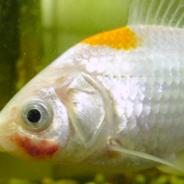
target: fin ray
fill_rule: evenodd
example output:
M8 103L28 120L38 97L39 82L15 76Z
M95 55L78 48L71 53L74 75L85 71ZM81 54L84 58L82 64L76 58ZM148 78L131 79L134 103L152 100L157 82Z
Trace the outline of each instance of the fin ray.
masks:
M184 0L148 0L150 1L144 0L132 0L132 4L129 11L129 15L128 24L131 25L160 25L178 27L184 27Z
M174 1L171 1L171 3L169 3L168 7L167 7L165 12L163 14L162 21L161 19L161 24L165 24L163 23L166 22L166 17L169 16L170 11L173 5Z
M177 15L180 9L180 7L178 5L177 7L173 13L173 15L168 24L171 25L173 24L171 23L175 20L174 19Z
M116 151L120 152L124 154L128 154L134 156L144 159L156 162L163 165L167 166L181 172L184 172L183 168L181 168L173 163L170 162L161 158L159 158L155 156L145 153L137 151L125 149L126 148L119 148L115 146L114 146L111 148L115 151Z
M158 23L160 13L164 5L164 0L162 0L160 4L158 4L158 10L156 12L154 19L154 20L155 25L157 21ZM149 18L149 17L148 16L148 18Z
M155 1L153 0L151 0L151 4L149 5L151 5L150 9L148 9L147 17L146 18L145 23L148 23L149 21L148 17L149 18L152 14L152 12L154 9L153 10Z

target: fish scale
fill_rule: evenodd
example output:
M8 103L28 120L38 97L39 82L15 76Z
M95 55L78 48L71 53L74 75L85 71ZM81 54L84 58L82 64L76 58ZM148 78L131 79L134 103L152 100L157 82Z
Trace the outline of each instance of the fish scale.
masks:
M181 89L183 79L181 75L184 71L183 67L179 67L184 65L183 53L178 52L184 49L184 45L181 39L179 38L184 37L184 31L179 29L165 29L164 27L160 27L159 35L155 33L158 32L158 28L152 27L145 27L137 28L133 27L138 37L144 38L140 44L140 49L139 47L132 51L125 53L125 51L119 51L112 49L108 49L110 53L111 57L99 56L102 53L108 48L97 47L91 49L89 45L85 51L86 53L89 48L91 57L88 62L82 63L87 71L93 75L93 71L95 73L93 77L97 78L98 82L105 87L113 100L113 104L115 105L115 114L118 116L119 122L112 122L114 126L119 126L124 128L119 135L118 140L123 142L124 147L141 151L145 147L144 142L148 145L153 144L153 137L155 138L155 145L154 150L151 146L146 152L157 156L161 156L167 151L169 155L179 151L183 151L183 143L175 144L175 141L184 139L183 129L184 109L184 105L182 104L183 96L183 92ZM176 138L169 141L172 146L169 146L165 143L169 140L164 138L169 136L172 131ZM99 50L98 61L91 51ZM127 68L127 72L122 72L121 68ZM176 30L178 32L177 36L173 34ZM131 55L139 55L138 58ZM149 46L150 52L146 51ZM139 137L138 142L136 141L136 137ZM144 36L138 32L144 33ZM96 69L95 67L97 63L98 67ZM164 126L164 131L161 127ZM119 60L115 60L119 57ZM123 74L120 78L119 76ZM156 134L158 138L155 137Z

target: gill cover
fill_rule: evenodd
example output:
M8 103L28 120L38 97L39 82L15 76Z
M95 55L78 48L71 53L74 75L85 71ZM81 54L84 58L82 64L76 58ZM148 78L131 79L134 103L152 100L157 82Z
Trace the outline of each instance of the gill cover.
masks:
M105 118L105 111L104 102L101 94L99 90L94 85L96 84L93 84L86 80L86 74L80 74L73 79L73 80L67 87L70 98L68 106L71 122L76 132L76 134L80 141L85 147L89 147L93 144L94 144L103 125Z

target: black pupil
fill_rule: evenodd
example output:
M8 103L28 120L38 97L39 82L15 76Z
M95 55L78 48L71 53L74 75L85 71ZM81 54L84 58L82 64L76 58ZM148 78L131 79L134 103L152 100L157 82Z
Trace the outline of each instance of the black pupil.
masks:
M33 109L29 111L27 115L27 119L31 122L34 123L38 123L41 117L41 112L40 114L39 110L35 109Z

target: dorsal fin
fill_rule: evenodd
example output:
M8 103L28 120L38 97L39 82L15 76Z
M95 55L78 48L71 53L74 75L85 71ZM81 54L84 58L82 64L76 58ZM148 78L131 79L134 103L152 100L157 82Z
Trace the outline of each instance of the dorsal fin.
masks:
M132 0L132 1L129 12L129 16L128 25L162 25L172 27L184 27L184 0Z

